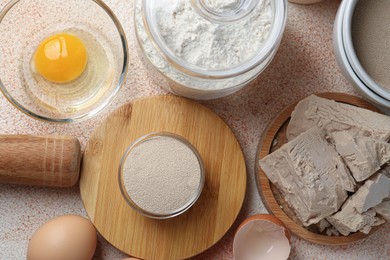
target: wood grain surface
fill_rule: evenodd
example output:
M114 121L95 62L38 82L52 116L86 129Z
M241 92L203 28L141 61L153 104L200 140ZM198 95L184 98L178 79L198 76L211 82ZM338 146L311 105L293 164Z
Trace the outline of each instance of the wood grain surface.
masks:
M42 136L20 135L0 135L0 182L5 183L45 186L68 187L75 185L79 178L81 154L80 143L75 137L67 136Z
M207 108L193 101L173 96L155 96L153 97L136 100L120 108L108 117L98 128L92 136L87 145L82 165L80 184L81 196L88 215L102 236L119 249L130 255L145 259L179 259L191 257L207 249L217 242L229 229L240 211L244 198L246 186L246 170L244 157L239 144L231 130L220 118ZM118 170L121 158L130 144L139 138L147 134L160 131L174 133L187 139L198 151L202 158L205 169L205 186L199 199L188 211L177 217L165 220L150 219L141 215L132 209L121 195L118 180Z
M288 206L280 192L277 189L269 180L261 168L258 163L261 159L287 142L286 133L286 129L291 115L298 101L284 109L268 127L266 131L264 132L259 145L256 161L256 168L255 172L260 196L268 210L269 210L282 221L293 234L308 241L315 243L329 245L340 245L352 243L367 237L368 236L360 232L353 233L348 236L332 236L322 235L308 230L303 227L295 216L292 210ZM340 93L323 93L315 95L325 98L349 104L379 112L375 107L360 98L346 94ZM376 230L374 228L371 233Z

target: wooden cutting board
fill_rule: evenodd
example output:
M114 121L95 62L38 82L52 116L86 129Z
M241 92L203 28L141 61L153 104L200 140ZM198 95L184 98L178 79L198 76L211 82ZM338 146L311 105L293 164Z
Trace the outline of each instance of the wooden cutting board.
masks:
M103 237L117 248L135 257L146 259L179 259L186 258L199 254L213 245L228 231L240 211L244 198L246 187L246 170L244 157L239 144L229 127L215 114L207 108L193 101L173 96L155 96L153 97L136 100L120 108L113 113L100 125L92 136L87 145L82 164L80 184L81 196L89 217ZM120 191L118 180L118 170L121 158L130 144L140 137L150 133L159 131L175 133L185 138L196 147L202 158L205 168L205 186L199 199L189 210L182 215L168 220L158 220L145 217L137 213L127 204Z
M280 219L292 233L308 241L319 244L332 245L340 245L352 243L367 237L364 233L359 232L353 233L347 236L332 236L322 235L308 230L298 223L299 222L293 211L284 200L283 196L273 184L269 180L259 165L259 160L279 148L284 144L287 143L286 131L290 118L291 114L298 102L297 102L285 108L268 127L265 131L260 142L256 159L256 178L260 196L267 209ZM375 107L360 98L346 94L340 93L323 93L319 94L316 94L317 96L356 106L374 111L379 112ZM373 228L370 233L371 235L377 228Z

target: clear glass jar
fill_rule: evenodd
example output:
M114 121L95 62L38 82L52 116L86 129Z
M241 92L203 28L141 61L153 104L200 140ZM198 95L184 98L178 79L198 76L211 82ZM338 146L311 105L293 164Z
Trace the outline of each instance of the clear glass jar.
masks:
M190 208L197 200L200 196L205 182L205 176L203 163L200 155L196 149L189 141L178 135L172 133L162 132L156 132L143 136L131 144L123 156L120 163L118 179L121 192L129 206L144 216L156 219L168 219L182 214ZM163 139L177 142L178 150L172 151L166 146L154 146L150 144ZM170 173L174 174L177 186L171 178L173 175L167 177L168 171L163 171L168 168L173 169ZM149 165L158 162L158 171ZM185 157L190 161L184 162L183 152L191 157ZM161 153L168 153L169 157L164 157ZM200 174L191 175L194 170ZM139 148L144 145L142 152ZM181 193L185 190L185 196ZM138 183L132 182L137 179ZM190 165L196 167L191 169ZM153 190L150 187L156 186ZM135 174L139 176L134 178Z
M189 98L205 100L219 98L236 92L257 77L269 64L277 51L284 31L287 12L287 0L231 0L227 1L217 0L213 1L207 0L137 0L135 8L135 29L141 58L155 81L175 94Z

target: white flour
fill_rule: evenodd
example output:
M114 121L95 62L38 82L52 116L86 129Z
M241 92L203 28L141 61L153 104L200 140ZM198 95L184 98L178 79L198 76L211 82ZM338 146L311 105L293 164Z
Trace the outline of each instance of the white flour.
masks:
M179 57L195 65L209 67L205 69L222 69L228 67L237 67L262 49L270 33L274 17L274 10L270 0L261 0L251 14L242 21L229 24L216 24L204 19L191 8L189 0L178 0L178 4L174 6L170 5L165 8L157 7L156 14L159 21L158 29L164 34L164 40L169 48ZM275 54L276 49L266 55L262 63L251 70L239 75L217 79L204 78L192 76L171 65L156 47L146 31L143 18L142 1L137 0L135 8L135 25L139 45L147 59L143 60L150 72L157 70L161 73L152 73L153 80L164 86L167 78L170 90L177 94L192 98L204 99L215 98L225 95L221 90L229 89L230 93L234 92L233 88L239 88L254 79L268 64ZM206 4L215 11L230 7L240 0L207 0Z
M151 213L158 214L168 214L176 211L189 203L195 196L199 187L201 178L201 172L199 162L196 156L192 150L180 141L171 137L163 136L159 136L150 139L141 143L133 149L125 161L123 171L123 180L124 186L131 199L141 208Z
M238 6L243 0L206 0L204 1L207 7L216 12L230 11L231 10Z
M252 58L259 50L268 37L272 22L272 9L270 0L260 0L257 6L249 18L242 21L225 24L212 23L199 15L194 9L190 1L186 0L179 0L176 6L173 8L158 7L156 11L156 19L158 23L159 30L168 47L178 56L190 63L203 68L218 69L223 69L236 66ZM236 0L230 0L226 1L219 0L215 1L208 1L209 7L216 11L222 11L225 9L233 8L238 5L240 1Z

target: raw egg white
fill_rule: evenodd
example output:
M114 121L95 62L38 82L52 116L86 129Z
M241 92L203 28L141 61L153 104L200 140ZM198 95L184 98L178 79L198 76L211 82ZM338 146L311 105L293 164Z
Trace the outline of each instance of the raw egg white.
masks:
M259 214L249 218L242 223L237 230L233 243L233 255L235 260L270 260L268 259L277 260L287 260L291 250L290 239L290 235L283 223L279 219L272 215L266 214Z
M27 260L91 260L95 252L97 241L97 234L94 227L90 221L80 216L70 215L66 215L51 220L41 226L36 232L31 239L28 246L27 255Z
M38 47L35 53L34 58L36 72L49 81L57 83L64 83L72 81L79 77L85 69L87 64L87 51L82 41L77 37L71 34L65 33L60 33L43 40L42 42Z

